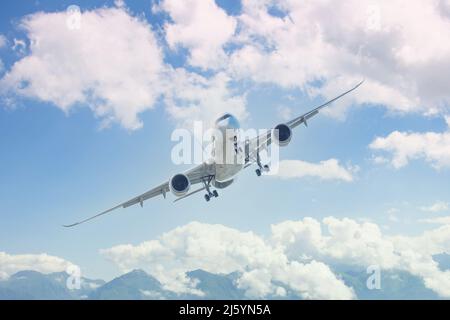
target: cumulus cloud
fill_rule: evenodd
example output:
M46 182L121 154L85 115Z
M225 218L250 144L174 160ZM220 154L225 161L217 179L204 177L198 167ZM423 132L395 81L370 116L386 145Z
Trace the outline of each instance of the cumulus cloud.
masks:
M403 270L423 279L425 286L433 290L443 297L450 297L450 271L442 271L433 259L433 255L450 252L450 224L444 225L436 229L429 230L418 236L384 235L377 224L369 222L359 222L347 218L339 219L330 216L320 221L309 217L298 221L285 221L271 226L271 234L267 237L262 237L250 232L244 232L221 225L213 225L194 222L167 232L157 239L148 241L137 245L121 245L102 250L102 254L112 261L124 271L136 268L143 268L156 277L169 289L180 292L195 290L195 283L188 283L185 277L185 272L199 268L215 273L229 273L238 270L241 274L236 284L245 291L248 297L256 298L279 294L281 297L285 291L280 289L282 284L305 298L318 299L348 299L354 297L353 289L346 286L330 269L329 265L346 265L366 268L374 264L385 270Z
M3 93L7 92L52 103L66 112L81 104L87 104L97 117L101 118L105 125L115 120L128 129L138 129L142 124L138 118L138 114L151 108L162 90L160 74L164 71L161 52L150 26L144 20L131 16L125 9L115 8L102 8L96 10L81 12L79 28L69 28L67 12L45 13L41 12L27 16L21 21L21 26L25 31L30 42L29 50L30 54L17 61L1 80L0 85Z
M230 16L212 0L193 0L185 1L163 0L153 7L153 13L164 12L163 33L165 43L157 41L150 25L142 18L137 18L118 0L114 8L104 8L81 12L80 28L67 28L67 12L38 13L25 17L20 24L27 34L28 54L17 61L1 80L2 91L52 103L67 112L79 105L88 105L105 125L115 121L131 130L143 126L137 115L153 107L158 98L162 95L171 115L178 119L184 116L191 120L211 111L245 113L246 87L237 85L242 80L276 85L288 90L298 87L312 97L320 95L330 98L365 78L366 82L357 92L340 100L325 112L342 118L350 105L372 104L383 105L392 113L419 113L429 115L443 115L448 113L450 97L446 86L450 81L450 73L442 72L450 67L450 44L445 39L450 38L448 7L446 1L420 1L413 4L405 0L377 3L353 0L336 3L329 0L311 1L274 0L268 1L243 0L241 13ZM165 44L175 51L179 46L187 51L187 67L176 71L163 59L161 47ZM416 21L428 21L427 26L418 26ZM233 92L232 86L238 87L241 92ZM191 97L194 91L200 98Z
M193 222L175 229L164 234L156 240L152 240L136 245L120 245L101 251L103 255L107 257L125 271L138 267L144 269L157 278L165 285L167 289L179 292L192 292L195 288L192 283L188 283L185 277L185 272L199 268L214 273L227 273L239 271L243 274L237 281L238 286L246 291L248 297L263 297L269 294L282 294L283 290L273 283L281 282L305 298L350 299L354 297L354 292L335 276L328 266L320 262L314 261L303 263L289 260L280 248L252 232L244 232L221 225L215 225Z
M171 117L180 123L188 126L193 120L204 121L205 129L212 125L214 121L221 115L228 112L233 114L240 119L247 118L246 103L246 97L234 91L229 87L231 80L225 73L219 73L209 78L179 68L172 71L170 76L171 80L171 85L167 89L165 93L164 98L167 110Z
M418 112L425 114L446 114L450 97L447 88L450 79L448 73L442 72L450 66L450 44L444 40L450 36L449 20L441 1L417 2L413 4L405 0L378 2L354 0L336 3L328 0L318 1L298 1L282 0L268 1L244 0L242 7L242 13L239 17L240 31L236 38L241 46L231 54L230 63L231 72L238 78L250 78L257 82L274 83L288 89L295 87L308 90L312 95L321 94L330 97L364 77L367 83L356 93L342 100L333 107L335 115L341 115L352 102L385 105L390 111L399 113ZM310 83L323 82L320 91L310 87ZM416 21L429 21L425 27L417 25ZM272 14L274 6L281 14Z
M449 203L441 201L439 201L429 206L423 206L420 208L422 211L431 212L440 212L449 210Z
M425 286L433 290L443 297L450 297L450 271L441 271L431 255L450 252L450 225L443 226L437 229L426 231L421 235L413 237L401 236L391 236L383 235L377 224L365 222L359 223L349 218L339 219L330 217L323 219L322 224L313 218L306 218L300 221L288 221L272 226L272 234L275 242L283 247L289 259L298 259L302 257L311 257L329 264L341 263L366 267L372 265L377 265L384 269L396 269L406 271L423 279Z
M169 14L172 21L166 23L164 27L168 44L173 50L180 46L189 49L189 55L188 60L191 65L205 69L223 67L227 57L224 51L224 45L230 40L234 33L237 25L236 19L226 14L226 12L217 5L214 0L189 0L185 1L169 0L163 0L159 5L155 7L156 12L162 10Z
M286 160L280 161L278 172L275 176L283 178L292 178L315 177L325 180L341 180L346 182L350 182L354 180L354 174L358 169L355 167L342 167L337 159L330 159L316 163L311 163L299 160Z
M395 131L391 133L386 137L378 137L368 146L373 150L386 152L392 155L390 162L394 168L400 168L406 166L410 160L423 159L437 169L450 167L450 129L442 133L434 132L417 133L413 132L403 132ZM447 117L447 123L450 128L450 118Z
M64 259L46 254L26 254L14 255L8 254L4 252L0 252L0 279L4 279L19 271L26 270L32 270L44 273L48 273L55 272L65 271L68 267L74 265Z
M64 12L31 14L22 19L21 26L26 32L29 43L28 54L17 61L0 81L0 93L9 100L19 96L36 99L53 104L67 113L79 106L88 106L98 118L102 119L102 126L106 126L113 122L118 122L124 127L132 130L140 128L143 124L139 118L139 114L154 107L158 98L162 96L170 116L179 124L185 124L193 120L202 120L210 124L215 117L226 112L231 112L242 119L246 117L246 98L244 94L233 91L230 87L231 78L222 72L206 76L181 68L175 69L163 61L162 50L150 25L144 20L135 16L123 5L118 4L114 7L81 12L79 18L79 28L68 28L68 13ZM199 60L198 54L206 55L211 58L219 58L220 44L203 37L191 42L183 38L176 38L178 27L171 24L166 26L168 34L173 34L174 43L182 42L189 46L206 45L198 49L202 53L192 54L192 61ZM217 7L213 1L200 1L196 7L200 16L191 21L201 21L202 17L209 21L210 16L201 14L202 10L217 10L219 16L228 19L223 10ZM167 1L161 4L161 9L175 11L175 17L180 17L176 4ZM24 54L25 41L14 39L14 49ZM181 10L193 9L184 1ZM204 32L212 32L217 36L212 28L203 28ZM221 20L216 16L219 25Z

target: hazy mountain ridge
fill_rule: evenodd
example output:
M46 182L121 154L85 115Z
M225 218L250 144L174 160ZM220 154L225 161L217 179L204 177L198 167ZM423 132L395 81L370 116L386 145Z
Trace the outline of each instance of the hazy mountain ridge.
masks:
M344 282L347 286L352 287L359 300L396 300L409 299L407 300L422 299L428 300L437 299L442 299L435 292L430 289L426 288L421 278L413 275L405 271L395 270L382 270L380 274L380 289L368 289L367 284L367 279L372 274L367 273L366 269L334 267L335 272Z
M187 276L196 283L196 288L205 294L201 296L192 294L179 294L166 290L158 280L142 270L134 270L107 282L82 278L81 288L77 290L69 290L66 285L68 274L64 272L45 274L34 271L21 271L13 275L9 279L0 281L0 300L35 299L54 299L58 300L77 299L112 300L194 299L218 299L231 300L248 299L244 290L238 288L236 281L239 277L239 273L223 274L215 274L200 270L188 272ZM368 275L365 270L340 266L333 268L337 275L344 281L346 285L352 287L359 299L439 299L438 295L431 290L425 287L421 279L402 271L381 271L381 290L369 290L366 285ZM284 288L286 293L284 297L276 296L268 296L267 299L302 299L299 295L283 284L275 284Z
M173 294L163 289L159 281L150 275L141 270L134 270L114 279L95 290L89 295L89 299L100 300L116 299L131 300L162 299L170 298Z

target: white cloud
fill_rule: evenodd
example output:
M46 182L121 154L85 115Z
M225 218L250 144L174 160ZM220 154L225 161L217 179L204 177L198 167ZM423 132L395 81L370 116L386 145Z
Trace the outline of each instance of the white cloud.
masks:
M46 273L65 271L68 267L74 265L64 259L46 254L26 254L14 255L8 254L4 252L0 252L0 279L4 279L8 277L17 272L25 270L31 270Z
M372 150L388 152L392 155L390 162L394 168L400 168L406 166L410 160L421 159L425 160L437 169L448 167L450 167L450 129L442 133L433 132L419 133L412 133L395 131L391 133L386 137L377 137L369 146Z
M110 259L124 271L139 267L146 270L160 280L168 289L180 292L196 290L186 281L185 272L200 268L207 271L217 273L228 273L236 271L243 272L237 284L244 289L249 297L261 297L271 294L279 294L280 290L273 282L281 282L306 298L320 298L349 299L354 297L353 290L345 286L324 263L314 261L306 263L289 261L280 248L272 245L267 241L251 232L243 232L220 225L213 225L194 222L177 228L164 234L157 240L147 241L135 246L131 245L121 245L101 251L103 255Z
M450 225L450 216L442 216L444 217L439 217L424 219L418 220L421 222L432 224L449 225Z
M293 112L292 108L290 108L286 106L278 106L277 108L278 114L281 119L285 121L291 120L293 117Z
M338 159L331 159L317 163L311 163L299 160L286 160L280 161L278 172L275 176L283 178L292 178L315 177L325 180L341 180L346 182L350 182L354 180L354 174L358 169L355 167L348 167L346 168L340 165Z
M132 16L124 4L118 1L115 7L82 12L80 16L80 28L67 28L67 12L51 13L38 13L25 17L22 21L22 26L26 32L29 43L29 54L18 60L0 81L0 92L5 100L11 101L15 94L52 103L65 112L69 112L78 106L89 106L97 117L102 120L102 126L106 126L113 122L118 122L127 129L139 129L142 125L139 114L154 107L158 97L162 96L170 116L179 123L184 124L193 120L202 120L209 124L218 116L226 112L230 112L241 118L246 118L246 97L242 93L232 90L230 84L232 79L222 71L206 77L182 68L174 69L163 62L162 51L149 24L140 18ZM218 10L221 17L226 14L213 3L202 2L198 4L200 11L205 9ZM14 48L24 54L25 41L14 39ZM219 50L216 43L214 48L200 48L207 55L213 57L220 56L207 50ZM177 5L164 2L162 7L175 10ZM199 38L198 43L212 44L207 39ZM214 30L205 28L206 33Z
M404 270L423 279L425 286L433 290L443 297L450 297L450 271L441 271L432 257L436 253L450 253L450 225L444 226L434 230L426 231L420 236L412 237L383 235L379 227L372 223L359 223L353 220L346 218L340 220L332 217L323 219L322 224L313 218L306 218L300 221L288 221L272 226L272 231L274 242L283 247L289 259L298 259L303 256L310 257L332 264L341 263L366 267L372 265L378 265L383 269L393 269Z
M297 221L286 221L273 225L269 236L264 238L251 232L244 232L221 225L213 225L194 222L167 232L157 239L134 245L119 245L101 252L124 271L141 268L158 278L168 289L180 292L195 290L195 283L189 283L185 277L185 272L200 268L213 273L228 273L239 270L242 274L236 284L245 291L247 296L253 298L282 293L277 283L288 287L307 299L348 299L354 297L354 292L335 276L328 265L342 264L366 268L371 265L378 265L384 270L404 270L423 279L425 286L433 290L443 297L450 297L450 271L441 271L431 256L441 253L450 253L450 225L445 225L433 230L429 230L418 236L384 235L377 224L366 222L358 222L349 218L340 219L329 217L319 221L313 218L307 218Z
M168 112L172 118L186 125L194 119L203 121L205 129L212 125L215 119L226 112L232 113L241 120L247 117L246 106L246 97L235 92L229 87L230 79L225 73L218 73L210 78L206 78L195 73L188 72L184 69L174 69L170 76L170 85L165 92L164 99Z
M248 297L263 297L269 295L273 290L271 282L272 275L266 270L259 270L255 269L247 272L241 277L237 280L238 287L245 290Z
M242 46L232 53L230 66L234 75L239 78L250 78L257 82L274 83L288 89L294 87L307 89L312 81L321 80L324 84L320 90L310 90L311 94L320 94L331 97L365 77L366 83L357 92L339 102L332 108L335 115L341 116L346 107L353 102L360 103L382 104L394 112L420 112L424 114L447 113L450 95L447 89L450 78L450 74L442 71L450 67L450 44L444 40L450 37L449 21L438 1L417 2L413 4L405 0L379 2L354 0L334 3L328 0L320 1L297 1L283 0L267 1L245 0L243 4L243 12L238 18L240 24L239 33L234 39ZM282 17L271 15L268 9L275 6L285 13ZM425 26L416 24L416 21L431 21Z
M80 28L68 28L68 14L64 12L50 13L38 13L27 16L20 22L28 37L30 54L17 61L2 79L0 85L3 92L14 93L52 103L67 113L78 105L87 104L100 119L106 124L116 120L129 129L139 128L142 124L138 118L138 114L151 108L162 90L160 74L164 71L161 52L150 26L142 20L132 16L124 9L116 8L104 8L80 13Z
M165 24L166 39L170 47L174 49L179 45L189 50L189 64L205 69L223 67L227 57L223 48L224 44L228 42L234 34L237 23L235 18L227 15L226 12L217 5L214 0L188 0L184 1L170 0L163 0L156 8L156 10L162 10L168 13L173 21Z
M326 264L312 260L310 263L301 263L293 260L287 267L286 270L279 274L280 279L283 283L288 284L294 290L301 293L302 297L306 299L350 299L357 298L353 290L348 288L341 280L337 278Z
M422 211L431 212L440 212L449 210L449 203L441 201L439 201L429 206L424 206L420 208Z
M88 105L105 124L117 121L130 130L143 126L137 115L153 107L157 98L163 95L170 114L182 122L205 115L205 111L222 112L230 108L235 112L245 114L246 87L238 85L238 91L231 90L241 79L277 85L285 89L300 88L312 97L320 95L330 98L365 77L366 83L358 91L336 103L324 112L343 118L347 107L353 104L382 104L395 113L417 112L428 115L448 113L450 96L446 86L450 81L450 73L442 72L450 67L450 34L447 5L442 1L423 1L412 4L405 0L374 4L370 1L351 0L335 4L328 0L316 1L301 1L279 0L263 1L243 0L241 15L230 16L212 0L192 0L186 1L164 0L154 7L154 12L163 12L170 18L163 22L165 39L171 50L180 47L187 49L188 65L208 69L207 76L182 69L174 70L163 62L162 53L150 25L142 19L133 17L122 1L115 1L115 7L81 12L81 28L73 30L66 27L67 17L66 12L52 13L37 13L23 18L22 25L27 35L29 54L21 59L9 70L1 81L0 89L11 93L50 102L67 112L79 105ZM284 14L276 16L268 12L275 6ZM416 21L429 21L426 26L418 26ZM319 83L320 89L313 85Z

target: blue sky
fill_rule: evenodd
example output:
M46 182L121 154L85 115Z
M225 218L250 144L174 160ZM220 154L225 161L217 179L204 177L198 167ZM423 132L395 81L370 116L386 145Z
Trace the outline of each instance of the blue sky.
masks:
M194 221L206 224L218 224L242 231L251 231L264 237L271 235L270 224L312 217L319 221L328 216L374 222L385 235L418 236L426 230L434 230L437 226L420 220L446 216L445 208L440 212L425 212L424 208L437 203L448 203L450 186L449 161L445 153L436 157L424 147L416 153L406 150L409 162L396 168L392 161L398 146L379 151L369 147L377 137L386 138L394 132L423 134L429 132L444 134L447 129L448 94L436 102L419 79L414 84L421 90L413 91L398 87L394 94L385 94L391 83L390 75L378 76L370 63L355 71L355 67L338 67L325 64L315 69L316 59L311 59L312 71L292 66L292 72L305 72L305 76L286 84L278 75L290 70L268 66L267 72L274 81L258 80L259 74L233 75L227 84L234 95L244 98L242 125L249 128L271 127L283 121L279 107L287 108L293 116L301 114L335 94L348 89L356 79L366 78L368 86L329 114L320 114L311 121L308 128L298 127L289 146L281 150L281 158L317 164L328 159L337 159L343 168L358 167L351 182L311 175L301 178L256 177L253 169L247 169L230 188L221 191L219 198L207 203L198 195L174 204L172 196L165 200L161 197L146 202L143 209L138 206L126 209L73 229L61 228L62 224L73 222L101 211L147 190L186 168L171 164L170 152L175 143L169 139L173 129L197 117L197 112L181 118L167 107L168 101L158 96L148 108L136 114L143 127L135 129L123 125L119 115L112 113L112 121L103 129L101 115L94 115L92 101L71 102L66 109L53 101L16 88L6 74L14 74L14 64L35 54L29 43L29 31L23 30L19 25L24 16L38 12L64 12L69 5L77 4L84 13L102 7L117 7L112 1L21 1L14 3L1 3L0 33L7 41L0 49L0 58L4 65L0 75L3 79L0 104L0 203L0 250L12 255L45 253L62 258L81 266L85 276L109 279L122 271L100 254L99 250L122 244L137 244ZM164 65L200 75L209 82L216 74L229 69L229 60L219 66L198 66L190 57L195 41L174 40L178 47L170 48L163 26L167 23L178 23L167 8L152 12L151 1L126 1L127 15L139 17L152 28L162 53ZM229 17L238 17L245 12L238 2L217 1L216 6L224 10ZM246 45L235 40L222 44L229 47L228 57ZM418 102L401 109L392 97ZM14 39L26 40L24 52L13 48ZM388 68L388 58L370 56ZM384 156L382 165L374 163L374 156ZM25 79L39 83L39 78L21 74ZM409 78L408 73L399 70L398 78ZM190 104L178 97L181 109ZM42 37L46 34L43 29L32 31ZM200 113L209 113L207 101ZM426 112L438 105L438 110L431 115ZM318 90L319 96L307 95L312 90ZM450 144L440 143L439 148L450 148ZM268 36L260 34L245 40ZM308 58L300 64L309 64ZM348 63L342 56L342 64ZM305 56L311 52L305 49Z

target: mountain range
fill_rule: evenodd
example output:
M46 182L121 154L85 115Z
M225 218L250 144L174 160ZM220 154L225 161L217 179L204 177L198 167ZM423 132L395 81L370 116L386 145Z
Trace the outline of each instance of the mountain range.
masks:
M40 299L62 300L75 299L110 300L184 299L218 299L231 300L248 299L244 291L236 286L239 273L223 274L215 274L200 270L188 272L187 277L196 283L196 288L203 292L202 296L190 294L179 294L166 290L157 279L142 270L133 270L108 282L83 278L81 280L81 288L76 290L69 290L66 285L68 274L64 272L45 274L34 271L21 271L0 282L0 300ZM381 290L369 290L365 284L368 276L365 270L350 269L340 265L334 270L347 286L353 287L358 299L440 299L433 291L425 287L421 278L402 271L382 271L381 276ZM283 284L276 283L286 289L287 295L282 299L302 299L299 295ZM264 298L272 299L281 297L269 296Z

